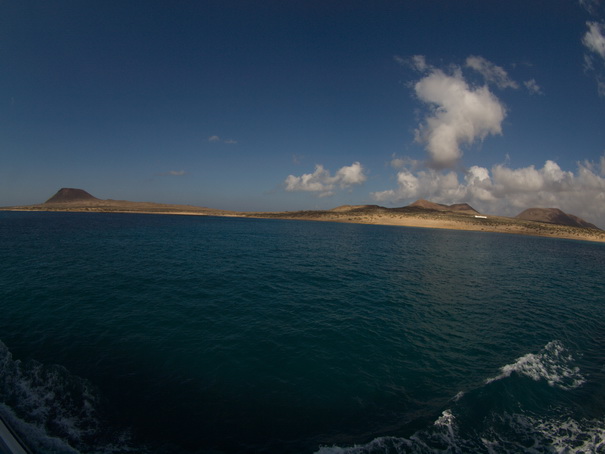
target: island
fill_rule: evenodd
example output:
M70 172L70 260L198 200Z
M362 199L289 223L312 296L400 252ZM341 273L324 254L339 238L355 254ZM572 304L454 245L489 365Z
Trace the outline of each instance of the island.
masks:
M350 223L475 231L528 235L598 242L605 242L605 232L594 225L576 216L564 212L556 208L528 208L515 217L496 216L481 214L466 203L445 205L423 200L419 200L407 206L395 208L389 208L376 205L346 205L327 210L288 211L282 212L239 212L186 205L164 204L149 202L135 202L97 198L82 189L70 188L62 188L44 203L24 206L1 207L2 211L42 211L163 214L242 217Z

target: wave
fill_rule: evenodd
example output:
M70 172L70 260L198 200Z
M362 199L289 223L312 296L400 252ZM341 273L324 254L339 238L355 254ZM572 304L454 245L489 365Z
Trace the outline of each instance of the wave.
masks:
M472 453L505 454L521 453L576 454L599 453L605 452L605 419L576 420L572 418L544 419L518 414L493 416L488 428L480 432L461 430L451 410L445 410L441 416L435 421L432 427L416 433L409 438L395 437L379 437L366 444L349 447L321 447L315 454L409 454Z
M99 413L100 400L98 392L90 382L69 373L67 369L54 365L50 366L31 360L24 362L14 359L6 345L0 341L0 412L3 417L34 451L49 453L71 453L88 452L111 454L133 451L129 443L129 436L127 432L114 431L104 422Z
M511 364L503 366L499 375L488 379L480 388L467 392L459 392L450 402L451 407L445 410L434 420L433 424L418 431L409 437L387 436L376 438L368 443L348 447L322 446L316 454L388 454L469 453L504 454L515 453L555 453L578 454L605 452L605 417L590 419L573 417L570 410L564 408L558 400L550 401L544 410L528 409L524 401L526 393L515 394L527 386L496 386L496 382L514 380L516 375L525 376L537 382L544 381L551 387L563 390L565 394L581 386L586 380L575 363L573 356L559 341L552 341L537 353L526 354ZM556 399L557 393L550 393L550 399ZM506 401L513 405L503 405Z
M501 373L497 376L486 380L486 384L509 377L514 373L526 376L536 381L545 380L551 386L567 390L577 388L585 383L585 379L581 373L578 367L573 365L575 361L573 357L566 349L560 341L551 341L537 354L529 353L519 358L512 364L506 365L501 368Z

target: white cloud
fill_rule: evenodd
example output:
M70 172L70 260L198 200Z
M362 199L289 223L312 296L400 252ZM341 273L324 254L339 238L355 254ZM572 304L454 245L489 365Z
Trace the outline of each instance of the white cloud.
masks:
M420 168L424 166L424 162L407 157L400 158L393 154L393 159L389 162L390 166L396 169L406 167L412 170Z
M584 36L582 41L585 46L591 51L597 54L602 58L605 59L605 25L601 23L596 22L587 22L588 30Z
M523 82L525 87L529 92L531 94L535 94L542 95L543 93L540 86L539 86L535 80L536 79L530 79L530 80Z
M335 181L342 187L347 187L351 185L360 184L366 181L366 177L363 172L363 168L359 162L355 162L350 166L345 166L338 170L335 177Z
M605 65L605 24L593 21L590 21L585 24L587 24L588 30L583 37L582 42L589 52L584 55L585 67L586 71L594 73L595 79L597 83L597 91L599 95L605 97L605 66L603 67L594 61L600 57Z
M507 73L502 67L498 66L482 57L478 56L469 56L466 60L466 66L479 72L485 78L486 82L494 84L499 88L510 88L517 89L519 85L509 77Z
M429 199L436 202L457 198L460 188L456 173L452 171L445 173L432 169L420 171L415 174L407 168L398 172L397 177L398 186L396 189L372 193L372 197L379 202L388 202L395 203L422 198Z
M367 178L364 173L363 167L358 161L349 166L345 166L339 169L334 176L331 176L329 171L325 169L322 165L316 165L314 172L310 174L304 174L300 176L289 175L285 181L286 191L300 191L317 192L322 197L333 195L335 187L339 187L342 189L365 182Z
M215 135L211 136L208 139L209 142L219 142L221 140L219 136Z
M455 172L440 172L433 169L413 173L407 168L398 172L398 184L396 189L373 193L373 198L379 202L400 203L409 202L421 198L447 204L467 202L480 211L485 213L513 216L530 207L553 207L581 217L605 228L605 153L597 164L589 162L578 163L576 172L562 170L556 162L549 160L539 170L533 166L514 169L502 164L495 165L489 170L483 167L473 166L465 174L461 182Z
M441 69L432 69L430 73L415 84L414 89L419 99L432 107L431 113L422 125L416 131L416 141L425 144L430 157L429 166L436 168L454 167L462 155L461 144L473 144L477 140L482 140L490 134L502 134L501 126L506 114L505 108L495 95L490 92L487 86L473 88L469 86L457 68L452 75L445 74Z

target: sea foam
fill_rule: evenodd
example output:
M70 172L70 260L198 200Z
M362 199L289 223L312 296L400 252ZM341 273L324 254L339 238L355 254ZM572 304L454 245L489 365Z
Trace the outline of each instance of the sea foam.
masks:
M106 429L98 413L99 401L98 392L88 381L73 375L66 369L60 366L43 364L33 360L23 362L14 358L5 344L0 341L0 413L22 437L35 452L62 453L95 452L105 454L130 451L127 432L106 435Z
M514 454L520 453L535 454L541 453L560 454L605 453L605 421L596 419L576 420L572 418L550 418L546 419L520 414L491 415L489 423L480 431L461 429L452 411L448 409L444 411L431 426L412 435L409 439L401 437L379 437L366 444L347 447L322 447L315 454L452 454L461 453Z
M499 375L486 380L486 384L509 377L514 373L528 377L536 381L544 380L551 386L563 389L573 389L578 387L585 383L585 379L578 367L574 365L575 360L560 341L550 341L538 354L529 353L517 359L514 363L503 366Z

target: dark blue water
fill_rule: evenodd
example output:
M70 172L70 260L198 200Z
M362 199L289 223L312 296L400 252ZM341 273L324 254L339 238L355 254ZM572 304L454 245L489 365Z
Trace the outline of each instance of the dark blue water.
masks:
M0 412L38 453L190 453L422 453L605 452L605 247L600 244L486 233L273 220L114 214L4 213L0 220Z

